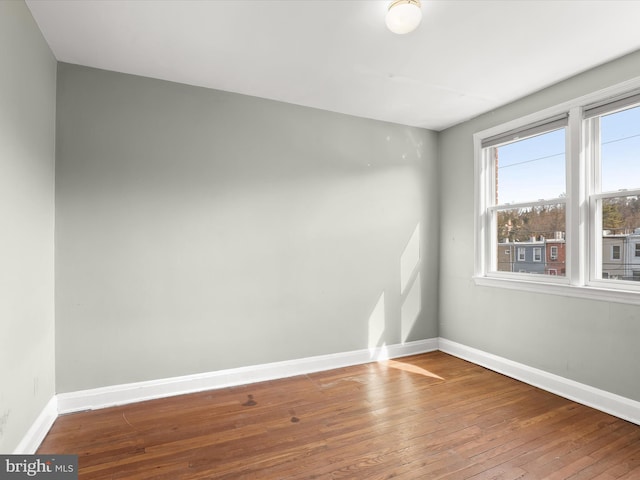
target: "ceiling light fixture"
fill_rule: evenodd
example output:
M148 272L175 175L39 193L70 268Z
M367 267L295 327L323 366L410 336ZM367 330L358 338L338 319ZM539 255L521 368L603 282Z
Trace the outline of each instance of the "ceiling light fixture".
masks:
M422 18L421 8L421 4L420 0L393 0L389 6L386 16L386 25L391 32L398 34L405 34L415 30L420 23Z

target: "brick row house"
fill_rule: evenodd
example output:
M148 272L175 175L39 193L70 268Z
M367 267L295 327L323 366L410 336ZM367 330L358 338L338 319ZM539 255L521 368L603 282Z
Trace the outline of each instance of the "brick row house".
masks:
M564 276L566 272L566 243L561 234L557 234L554 239L540 237L521 242L511 242L507 241L498 243L497 260L497 271L540 274ZM640 281L640 228L636 228L632 233L613 233L607 230L603 232L602 243L602 255L601 262L603 279L631 280Z
M537 239L533 238L525 242L502 242L498 244L497 261L498 271L555 275L565 276L566 272L566 255L565 240L560 232L552 239L548 239L541 237Z

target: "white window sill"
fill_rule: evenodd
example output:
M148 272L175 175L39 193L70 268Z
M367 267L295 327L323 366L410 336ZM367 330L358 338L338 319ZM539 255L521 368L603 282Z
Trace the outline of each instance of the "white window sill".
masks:
M550 283L545 283L536 281L509 279L481 276L474 276L473 278L476 285L490 287L494 287L538 293L548 294L602 301L622 303L640 305L640 292L636 291L619 289L609 289L601 287L587 286L578 286L566 284Z

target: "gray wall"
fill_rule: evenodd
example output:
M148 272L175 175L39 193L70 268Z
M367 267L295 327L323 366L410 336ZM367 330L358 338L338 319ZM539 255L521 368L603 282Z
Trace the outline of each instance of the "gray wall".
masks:
M54 224L54 182L56 62L24 2L0 1L0 215L2 232L0 242L0 452L12 452L47 402L54 394L54 261L53 246Z
M437 252L437 209L436 134L430 131L362 119L255 98L66 64L58 64L56 196L56 344L57 392L63 392L367 348L372 346L437 337L437 256L417 264L417 237L422 242L421 251Z
M474 158L472 135L479 131L635 77L640 74L640 51L570 79L505 107L444 131L440 134L441 193L440 328L442 337L590 385L640 401L639 367L640 363L640 308L635 306L475 286L473 282L474 225Z

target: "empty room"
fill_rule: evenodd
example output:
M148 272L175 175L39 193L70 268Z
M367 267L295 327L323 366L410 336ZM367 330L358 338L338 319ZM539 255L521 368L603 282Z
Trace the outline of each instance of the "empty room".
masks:
M0 478L161 479L640 479L640 1L592 0L0 0Z

